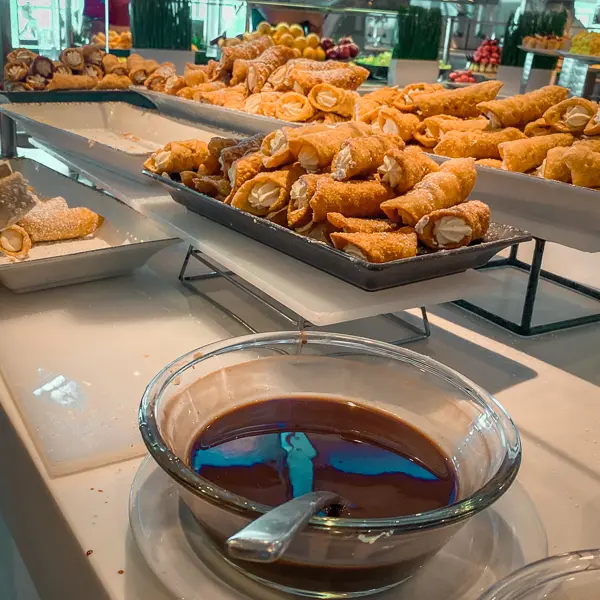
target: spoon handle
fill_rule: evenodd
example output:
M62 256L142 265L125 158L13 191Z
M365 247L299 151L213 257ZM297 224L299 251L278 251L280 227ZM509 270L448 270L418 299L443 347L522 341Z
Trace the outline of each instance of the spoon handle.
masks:
M226 543L228 553L232 558L254 562L270 563L278 560L288 547L296 533L305 527L313 516L325 507L335 503L343 502L342 498L336 494L330 492L322 491L304 494L269 511L229 538Z

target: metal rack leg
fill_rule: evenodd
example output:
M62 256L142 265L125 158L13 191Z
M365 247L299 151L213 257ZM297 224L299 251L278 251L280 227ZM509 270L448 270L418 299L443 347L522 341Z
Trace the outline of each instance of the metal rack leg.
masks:
M14 120L4 114L0 114L0 158L12 158L17 156L17 141L16 124Z

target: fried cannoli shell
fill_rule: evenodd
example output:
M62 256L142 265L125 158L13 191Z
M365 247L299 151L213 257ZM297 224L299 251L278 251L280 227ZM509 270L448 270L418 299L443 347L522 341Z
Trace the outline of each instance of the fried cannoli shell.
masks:
M164 92L169 78L176 75L175 68L168 64L162 65L151 74L144 82L145 87L150 90Z
M110 54L106 54L102 59L102 67L105 73L105 74L128 75L129 72L126 63L122 62L114 55Z
M524 173L540 166L550 149L559 146L571 146L574 140L572 134L560 133L544 136L540 136L513 141L503 143L499 145L499 150L503 163L502 169L512 171Z
M16 81L18 82L8 81L3 82L4 90L8 92L19 92L30 91L33 89L31 85L26 82L24 82Z
M396 194L402 194L412 188L428 174L439 171L439 165L428 156L417 148L413 147L408 147L404 150L395 149L387 152L379 169L379 174L383 182L390 186Z
M600 109L598 109L596 113L590 120L586 126L583 133L587 136L600 136Z
M502 160L494 159L480 159L475 162L476 165L491 168L501 169L502 165Z
M34 52L28 49L24 48L19 48L10 52L6 57L6 63L13 62L22 62L26 64L26 65L30 65L33 61L38 55Z
M29 73L29 66L25 62L17 61L12 61L6 63L4 67L4 79L8 81L15 82L25 81L25 80Z
M202 101L206 102L210 104L238 110L242 110L248 95L248 91L245 84L232 87L227 87L213 91L207 92L203 92L201 95Z
M477 107L480 113L488 118L493 128L516 126L523 126L542 117L550 107L566 99L569 93L568 89L558 86L546 86L526 94L513 96L500 100L487 99L479 103Z
M61 52L60 57L60 61L70 68L74 72L82 72L85 64L84 56L82 48L66 48Z
M103 78L99 80L96 89L128 89L131 85L131 81L128 76L118 75L113 73L104 76Z
M574 185L593 188L600 188L600 152L593 152L588 149L579 147L576 147L566 154L564 159L571 172L571 180Z
M391 106L401 95L401 91L396 86L392 87L386 86L364 95L362 98L371 102L373 102L379 105L386 105Z
M135 66L145 62L145 59L139 54L135 53L131 53L127 58L126 63L128 70L132 70Z
M179 173L181 181L185 186L190 188L195 189L194 179L198 178L198 173L194 171L183 171Z
M354 120L367 123L369 124L376 120L379 112L384 105L381 104L374 100L367 98L367 96L363 96L356 99L353 116Z
M249 60L257 57L261 54L268 48L273 45L273 39L269 36L262 36L252 41L232 46L223 47L220 52L222 52L220 62L213 77L217 77L224 72L231 72L235 61L239 59L244 59Z
M567 183L571 182L571 171L565 160L565 155L575 147L570 147L556 147L550 149L540 167L539 173L541 177Z
M320 84L313 87L308 96L308 99L315 109L325 112L331 112L342 116L349 117L353 116L354 108L358 95L354 92L333 86L329 84Z
M334 157L339 151L344 141L353 137L364 137L370 134L370 127L363 123L352 122L341 124L326 130L292 137L288 135L288 145L292 154L308 172L316 172L329 167Z
M382 214L380 204L394 195L390 188L379 181L359 181L341 182L328 178L323 178L318 181L316 190L310 201L310 206L313 213L313 222L317 223L326 220L328 213L336 212L348 217L376 217Z
M421 83L414 83L406 86L401 90L397 98L393 101L392 106L401 112L410 112L415 113L419 110L415 102L417 97L422 94L431 94L446 90L441 84Z
M48 84L47 89L50 90L88 90L92 89L96 86L98 81L96 78L85 75L66 75L56 72Z
M26 258L32 245L32 240L28 233L21 227L18 225L14 224L0 231L0 255L4 254L18 259L22 259Z
M597 104L585 98L574 97L563 101L551 107L544 113L543 118L555 131L565 133L582 133L589 122L599 109Z
M129 71L129 76L132 82L136 85L143 85L144 83L160 66L158 62L154 60L143 60L134 63Z
M345 233L378 233L389 232L397 230L397 224L385 219L374 219L352 218L346 217L339 213L328 213L327 218L328 222L337 229Z
M433 211L451 207L464 202L474 186L477 176L473 159L452 159L444 163L437 172L429 173L406 194L382 203L381 208L388 218L395 222L411 226L415 226L420 219Z
M198 176L193 179L193 184L196 190L201 193L222 201L230 194L231 188L229 181L225 177L218 175L214 175L210 176Z
M434 211L420 219L415 228L419 241L426 246L433 249L449 249L462 247L470 244L471 242L481 240L487 232L490 224L490 207L482 202L475 200L462 203L453 207Z
M29 76L38 75L46 79L51 78L55 70L55 67L53 61L46 57L40 56L36 56L29 67Z
M245 102L243 107L244 111L252 114L256 114L269 117L276 117L276 108L277 102L282 95L280 92L260 92L249 96Z
M97 46L93 45L84 45L82 49L85 64L92 64L98 66L102 66L102 60L105 54L106 53Z
M291 83L286 83L286 75L288 71L288 65L284 65L277 68L269 77L265 85L273 87L273 91L280 91L282 92L291 90Z
M193 88L189 88L191 91L191 98L195 101L202 102L204 93L216 91L227 88L227 86L225 83L218 81L213 82L209 82L197 85ZM184 97L188 96L186 94Z
M336 248L352 256L374 263L383 263L416 256L417 250L417 235L413 232L363 233L343 233L336 232L329 234L332 242Z
M346 140L332 162L332 175L335 180L344 181L353 177L369 175L376 172L380 165L384 162L384 158L387 152L395 149L402 150L405 145L401 137L383 134L376 134L365 138L360 137Z
M600 152L600 136L589 138L584 138L574 141L573 147L579 148L584 147L589 149L595 152Z
M479 131L451 131L443 135L441 140L434 149L435 154L452 158L456 158L471 157L477 159L491 158L500 159L500 153L498 147L500 143L523 139L527 139L524 133L515 128L507 128L502 130L489 132Z
M236 193L242 185L257 175L263 170L262 155L259 150L246 155L236 160L229 169L227 175L231 185L231 191L225 202L230 203Z
M307 226L312 220L312 210L310 206L310 201L316 192L318 182L323 178L330 179L329 175L306 174L298 178L292 186L290 193L290 200L288 206L287 221L290 228L298 229Z
M93 77L99 80L104 77L104 72L101 67L93 64L86 64L81 74Z
M102 216L86 208L82 207L53 211L45 211L42 204L34 208L19 221L19 225L27 232L34 243L59 241L84 237L93 233L101 226L104 220Z
M25 83L30 86L32 90L40 91L46 89L48 84L48 80L42 76L38 74L28 75L26 78Z
M232 69L232 74L230 84L235 85L246 82L249 64L251 60L243 59L238 59L234 61Z
M61 62L59 61L55 61L53 62L54 68L54 72L55 74L66 75L71 75L73 74L72 70Z
M154 173L179 173L183 171L197 171L209 156L208 145L204 142L200 140L184 140L177 142L172 142L168 144L163 148L153 153L144 164L144 167Z
M459 118L443 117L429 117L424 120L434 137L440 141L443 135L451 131L485 131L489 124L486 118L478 118L463 120Z
M9 174L0 178L0 231L16 223L29 211L35 206L35 200L32 194L29 190L27 180L18 172L9 172Z
M278 119L293 122L305 122L314 116L316 112L314 107L305 96L294 92L286 92L277 100L275 108L275 114Z
M249 62L247 73L247 81L250 92L255 93L260 92L267 82L272 73L285 64L289 60L293 58L294 54L292 49L284 46L276 46L269 48L256 59Z
M440 115L448 115L466 118L479 116L480 112L476 106L483 102L494 99L503 85L503 82L490 80L467 87L454 90L437 91L427 94L422 93L414 96L414 102L425 117Z
M527 137L534 137L543 135L547 135L552 133L552 126L546 122L546 120L542 117L527 124L524 128L524 132Z
M275 212L287 206L289 201L291 188L294 183L305 171L297 165L285 170L259 173L253 178L245 182L238 190L231 201L231 205L245 211L258 216L265 216L270 213Z
M380 131L385 134L399 135L406 143L413 138L413 133L420 123L420 119L416 115L409 113L403 113L394 108L388 107L384 107L379 111L377 119Z
M186 83L183 77L175 75L173 75L166 80L165 85L165 93L169 95L175 96L180 90L186 87Z
M305 95L309 93L312 88L319 84L326 83L336 87L351 90L355 90L365 81L369 74L368 70L357 67L356 69L342 68L334 69L327 71L308 71L300 69L293 69L289 75L292 85L292 89L297 92Z
M221 173L221 165L219 161L221 156L222 151L226 148L237 145L239 141L237 139L229 138L213 137L208 143L208 156L204 162L200 166L198 170L198 176L221 174L226 177L227 173Z
M238 159L250 153L256 152L260 150L265 136L262 134L256 134L256 135L240 140L234 145L229 146L223 149L220 155L219 160L223 173L227 175L233 163Z
M296 137L329 130L328 126L324 124L314 124L298 128L284 127L282 129L276 130L265 136L261 146L261 151L263 155L263 163L266 168L275 168L293 162L295 158L289 147L289 140Z
M187 86L190 87L194 87L200 84L208 82L208 77L207 73L203 70L192 68L196 66L188 63L184 71L183 77Z

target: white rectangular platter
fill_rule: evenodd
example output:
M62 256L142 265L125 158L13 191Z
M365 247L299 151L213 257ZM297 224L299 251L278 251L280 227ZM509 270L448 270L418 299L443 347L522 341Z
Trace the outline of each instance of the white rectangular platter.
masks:
M71 207L84 206L100 214L106 219L93 237L89 238L33 245L27 259L16 261L0 254L0 283L15 292L28 292L111 277L126 274L142 266L154 253L179 240L164 233L156 224L112 197L84 185L28 159L15 159L10 161L13 169L22 173L40 196L47 197L63 196Z

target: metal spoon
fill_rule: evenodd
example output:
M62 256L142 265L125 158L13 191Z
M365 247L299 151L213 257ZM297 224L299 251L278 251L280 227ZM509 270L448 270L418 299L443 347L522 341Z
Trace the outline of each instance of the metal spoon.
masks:
M254 562L270 563L278 560L286 550L297 533L306 526L312 517L322 509L333 504L343 504L347 501L338 495L327 491L321 491L304 494L271 510L229 538L226 543L227 551L232 558Z

